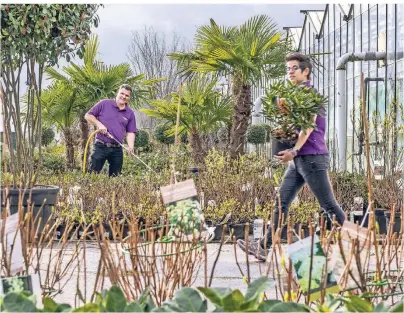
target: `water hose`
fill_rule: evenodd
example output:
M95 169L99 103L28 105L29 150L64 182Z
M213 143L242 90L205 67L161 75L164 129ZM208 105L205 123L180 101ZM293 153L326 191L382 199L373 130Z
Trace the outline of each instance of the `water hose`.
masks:
M83 170L83 174L87 173L86 172L87 156L88 147L91 140L94 136L94 135L100 131L101 130L96 130L92 132L89 137L86 144L83 157L83 167L82 165Z

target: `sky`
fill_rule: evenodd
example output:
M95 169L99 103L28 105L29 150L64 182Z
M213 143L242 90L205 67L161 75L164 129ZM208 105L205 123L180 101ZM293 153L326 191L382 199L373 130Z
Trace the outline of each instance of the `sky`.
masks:
M98 12L100 19L100 25L93 31L99 36L100 46L99 50L101 59L106 64L116 64L128 61L127 55L133 31L141 31L146 26L152 26L158 32L163 32L168 37L173 31L192 43L196 29L200 26L208 23L211 17L220 25L233 26L240 25L254 15L263 14L269 15L278 26L281 31L283 27L303 26L304 16L299 10L325 10L325 4L169 4L165 5L157 4L105 4Z

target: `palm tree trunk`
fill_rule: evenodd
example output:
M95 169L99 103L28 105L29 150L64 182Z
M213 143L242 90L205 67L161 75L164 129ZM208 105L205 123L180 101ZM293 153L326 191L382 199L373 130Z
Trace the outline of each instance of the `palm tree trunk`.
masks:
M67 169L70 170L74 169L75 165L74 150L74 142L73 133L70 128L66 128L64 131L64 136L66 147L66 155L67 165Z
M235 76L233 86L233 95L235 103L233 110L232 126L230 140L230 152L232 158L237 158L239 155L243 154L245 149L246 135L249 123L250 123L252 103L251 96L251 85L243 85L240 80Z
M203 163L205 155L204 151L203 150L202 143L200 135L197 131L191 131L190 134L190 139L191 155L196 166L197 165Z

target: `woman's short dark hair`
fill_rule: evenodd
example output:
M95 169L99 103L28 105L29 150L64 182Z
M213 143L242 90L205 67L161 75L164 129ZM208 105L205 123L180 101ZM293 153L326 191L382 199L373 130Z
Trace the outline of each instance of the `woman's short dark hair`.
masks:
M296 52L295 52L288 54L285 58L285 60L286 62L291 61L298 61L300 69L303 71L307 68L309 69L309 73L307 76L308 79L310 79L310 76L312 72L312 66L311 61L309 57L303 54Z

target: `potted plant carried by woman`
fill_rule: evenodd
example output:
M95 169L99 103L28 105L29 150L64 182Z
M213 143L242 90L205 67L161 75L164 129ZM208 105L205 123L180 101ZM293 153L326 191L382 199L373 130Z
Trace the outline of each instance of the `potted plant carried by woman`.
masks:
M317 129L312 117L316 114L323 116L324 112L324 108L328 101L327 97L320 95L308 85L297 85L289 81L285 84L282 80L271 85L263 99L264 114L272 126L271 137L273 155L279 152L293 147L297 140L299 131L311 128Z

